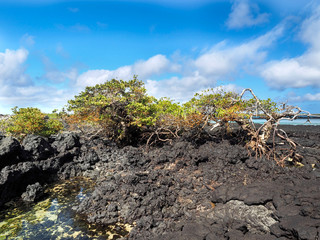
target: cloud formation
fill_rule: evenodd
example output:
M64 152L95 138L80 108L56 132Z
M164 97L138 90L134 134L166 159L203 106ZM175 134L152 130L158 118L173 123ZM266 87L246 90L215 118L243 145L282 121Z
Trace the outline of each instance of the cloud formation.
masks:
M80 75L77 79L76 83L78 87L93 86L93 85L102 83L113 78L119 79L126 80L132 79L133 75L137 75L141 79L145 79L151 76L157 75L168 72L176 71L179 69L179 65L171 62L166 56L160 54L152 57L146 60L142 60L138 61L132 65L122 66L115 70L107 70L103 69L97 70L90 70Z
M189 59L188 64L185 63L180 72L181 77L175 76L167 79L163 79L160 81L149 79L146 82L146 87L151 95L158 97L162 97L166 96L181 102L185 101L193 96L195 93L205 89L215 87L218 80L225 80L232 79L234 75L243 71L254 72L255 67L263 62L267 53L266 48L273 44L283 33L283 26L279 25L266 34L247 42L233 46L228 46L227 42L221 42L214 46L210 49L194 59ZM240 89L233 84L228 84L224 86L229 90L236 91Z
M29 54L26 49L20 48L20 49L14 50L6 49L4 52L0 52L0 109L1 113L8 113L9 108L14 106L25 107L29 106L38 107L45 111L49 112L58 106L62 106L66 104L67 100L73 97L73 95L77 93L76 89L72 88L68 89L60 89L47 85L36 85L30 76L26 72L25 64ZM55 75L52 71L46 74L48 78L56 79L57 78L70 78L75 77L75 73L71 71L66 73L58 72Z
M269 21L269 14L265 13L261 13L260 14L258 5L250 2L249 0L235 0L232 6L232 10L226 23L227 26L231 29L237 29L241 28L254 26L259 25L265 23Z
M26 60L28 55L28 51L26 49L20 48L22 49L14 50L6 49L4 53L0 52L0 84L2 87L0 90L4 95L3 88L4 88L9 85L24 86L28 84L29 82L29 78L25 73L25 69L24 64Z
M0 83L2 87L1 91L0 102L4 102L13 106L22 103L28 106L39 106L43 109L50 109L62 106L76 94L87 86L91 86L102 83L113 78L126 80L132 79L133 75L138 75L138 78L144 81L149 94L158 97L169 97L178 101L183 102L191 98L195 93L208 88L215 88L218 81L231 80L243 73L254 75L262 75L273 88L280 86L302 87L311 85L320 87L320 73L319 69L320 63L320 45L316 39L320 36L320 19L316 14L303 23L300 37L310 46L307 52L300 57L269 62L264 66L270 47L284 34L284 24L280 24L267 33L256 38L239 44L233 44L227 41L220 42L208 50L200 52L197 57L168 57L161 54L155 55L145 60L140 60L130 65L122 66L114 70L104 69L95 69L89 70L79 75L77 68L71 68L66 71L61 71L46 57L41 58L45 68L45 74L40 78L46 80L46 85L38 85L25 73L25 65L28 55L28 51L22 48L17 50L7 50L0 54ZM224 89L234 91L239 91L242 89L234 84L225 84ZM318 94L306 94L303 99L315 101L320 98ZM48 85L53 83L63 85L63 90ZM293 75L304 80L302 81L291 81ZM63 50L62 46L56 51ZM263 65L263 70L259 71Z
M180 78L178 77L174 77L166 79L159 81L147 79L146 84L146 88L149 94L158 98L163 97L168 97L178 102L184 102L188 100L193 97L195 93L200 92L209 88L213 88L217 90L218 88L213 80L213 83L211 80L203 76L199 75L199 71L196 71L192 74ZM242 88L233 84L227 84L219 87L219 88L228 91L238 92L242 90Z
M297 96L295 93L291 93L289 96L289 100L295 102L304 102L308 101L311 102L315 102L320 101L320 91L319 93L315 93L315 94L308 93L304 95L301 96Z
M141 60L137 61L131 65L122 66L114 70L104 69L89 70L79 75L78 69L74 68L64 71L60 71L46 56L42 56L42 62L44 66L45 73L39 78L45 80L42 85L36 84L25 72L24 66L28 56L28 51L24 49L12 50L7 50L3 53L0 53L0 82L2 87L0 101L12 106L17 105L21 106L21 102L25 106L41 106L42 109L61 107L76 94L87 86L91 86L102 83L113 78L126 80L132 79L133 75L138 75L138 78L144 81L149 94L158 97L169 97L178 101L183 102L192 97L195 93L205 89L215 87L218 80L225 80L242 71L250 71L263 62L267 53L267 48L275 42L283 33L283 26L277 26L269 32L253 40L236 45L232 45L225 41L217 44L207 51L203 52L195 58L173 56L170 58L161 54L155 55L145 60ZM240 88L233 84L226 84L224 87L229 90L237 91ZM60 89L51 85L60 84Z
M276 41L283 33L283 26L279 25L267 33L253 40L237 45L230 45L225 41L217 44L194 59L192 58L177 58L169 59L163 55L155 55L146 60L140 60L131 65L123 66L113 70L102 69L96 70L90 70L81 74L76 81L77 87L82 88L102 83L113 78L126 80L131 79L134 74L138 75L139 79L145 81L148 93L156 97L169 97L178 101L182 102L192 97L195 93L205 89L215 87L218 80L226 80L231 79L240 72L245 71L252 72L256 67L263 62L267 54L266 49ZM228 89L237 90L236 86L231 84L227 84ZM173 76L164 77L169 74Z
M213 48L196 59L194 63L201 73L207 76L214 78L220 78L229 75L234 72L239 70L239 67L242 66L242 68L248 68L253 65L255 65L262 62L266 55L266 48L272 44L282 35L283 31L283 26L279 25L264 35L250 41L234 46L229 47L224 43L217 44Z
M313 13L311 17L304 21L301 28L300 37L309 47L305 53L300 56L292 58L288 58L280 60L271 61L265 65L264 69L261 72L261 76L265 79L269 86L275 89L296 88L300 88L309 86L320 87L320 14L320 6Z
M78 70L74 67L64 71L60 71L57 67L47 56L43 55L41 56L41 60L44 66L45 74L39 78L42 79L46 82L57 83L61 83L69 80L74 81L75 81L78 76ZM60 52L56 52L60 55L61 55Z

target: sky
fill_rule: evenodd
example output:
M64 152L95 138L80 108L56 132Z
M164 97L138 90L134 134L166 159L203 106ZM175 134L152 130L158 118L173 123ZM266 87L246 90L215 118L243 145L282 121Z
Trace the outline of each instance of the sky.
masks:
M219 88L239 92L245 88L251 88L260 99L271 98L280 103L284 102L301 108L312 113L320 113L320 2L316 0L183 0L19 0L0 0L0 114L11 113L12 107L36 107L47 113L65 106L69 100L89 86L93 86L113 78L127 80L132 79L134 74L144 82L148 93L156 97L168 97L182 103L188 100L196 93L209 88Z

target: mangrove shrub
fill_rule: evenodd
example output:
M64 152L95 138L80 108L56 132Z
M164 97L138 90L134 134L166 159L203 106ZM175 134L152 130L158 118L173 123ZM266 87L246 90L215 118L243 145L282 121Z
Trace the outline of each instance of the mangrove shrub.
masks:
M58 132L63 129L63 125L59 120L55 119L50 119L43 113L37 108L27 107L29 108L20 108L16 107L12 109L13 113L11 117L1 123L4 127L4 130L9 134L21 140L28 134L34 134L47 137Z

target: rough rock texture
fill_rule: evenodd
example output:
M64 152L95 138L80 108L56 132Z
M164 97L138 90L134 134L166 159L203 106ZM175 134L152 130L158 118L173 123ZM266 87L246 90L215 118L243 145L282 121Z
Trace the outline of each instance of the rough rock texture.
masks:
M43 137L34 135L29 135L25 137L22 143L22 146L26 152L30 154L31 157L35 160L43 160L48 158L54 154L54 150L48 142Z
M264 158L250 157L246 148L229 139L216 138L196 144L181 140L161 147L146 148L130 146L119 148L109 141L98 137L91 138L73 133L63 133L46 140L35 136L29 136L21 146L12 139L0 138L0 149L10 149L2 151L21 162L3 167L0 173L0 206L24 193L23 198L36 199L38 184L42 186L58 179L66 179L76 176L85 176L95 179L97 183L94 191L73 209L91 223L99 223L103 225L113 224L119 222L128 223L134 226L127 239L229 239L320 239L320 153L320 135L318 127L287 127L288 135L299 142L298 151L306 157L301 161L305 166L301 168L291 167L280 167L274 161ZM7 146L18 149L18 155Z
M128 238L132 239L268 239L318 239L320 223L319 219L320 203L320 172L317 167L320 161L320 155L315 155L311 162L308 155L303 161L306 166L302 168L282 168L266 158L259 158L249 157L246 149L238 145L234 145L224 139L220 141L211 141L198 145L194 145L188 142L177 142L172 145L146 150L142 148L127 147L120 149L109 147L107 151L102 151L102 145L97 144L97 154L100 160L92 172L99 171L96 189L78 206L74 206L75 210L85 216L88 221L103 224L113 224L119 221L135 225ZM300 139L301 143L308 142L315 151L320 148L320 136L311 131ZM300 146L301 150L310 151L307 147Z
M26 202L33 202L38 200L42 198L44 194L44 190L43 188L38 181L37 183L30 185L27 186L26 191L21 196L22 200Z
M57 152L62 153L75 148L80 147L80 143L79 140L80 138L78 134L74 133L66 132L67 133L63 133L59 134L51 139L52 143L52 146Z
M0 136L0 169L6 166L15 164L22 160L21 153L21 147L18 141L15 139L11 137Z
M26 191L27 186L39 182L41 185L55 181L59 179L66 179L81 173L81 171L72 175L68 167L79 154L79 137L74 133L64 133L56 136L48 141L42 137L30 135L25 138L21 145L17 140L10 137L3 137L0 143L0 153L2 157L11 163L2 167L0 174L0 207L13 198L21 196L22 193ZM13 161L17 164L12 164Z

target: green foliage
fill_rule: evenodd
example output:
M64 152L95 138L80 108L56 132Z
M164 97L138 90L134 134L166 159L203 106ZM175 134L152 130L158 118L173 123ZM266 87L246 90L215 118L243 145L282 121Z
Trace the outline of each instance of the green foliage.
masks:
M56 133L62 130L63 126L61 122L55 119L46 119L46 115L37 108L20 108L16 107L12 109L13 113L11 117L6 123L5 131L10 134L20 139L21 139L28 134L35 134L43 136L48 136Z
M270 114L278 112L277 104L270 99L264 100L259 100L261 105L259 107L256 99L252 98L248 99L240 98L240 95L234 92L228 92L221 89L219 90L209 89L197 94L189 101L184 105L195 108L200 112L208 116L210 121L220 122L239 121L243 120L248 119L254 115L262 117L265 117L261 109L263 109Z
M9 127L10 123L10 116L8 119L4 119L0 120L0 131L1 133L5 133L7 128Z
M67 116L68 124L83 127L94 126L102 129L104 134L118 142L130 143L138 137L144 136L149 139L155 137L162 140L177 137L184 132L191 132L199 135L205 126L213 121L223 123L223 124L232 121L240 122L248 119L255 114L261 116L266 113L260 111L262 108L271 113L277 111L276 104L269 99L260 101L260 105L258 109L256 99L243 99L240 95L233 92L228 92L221 90L209 89L197 94L189 101L183 104L177 103L168 98L163 98L157 99L146 94L146 90L143 82L139 80L134 76L132 80L126 81L113 79L102 84L98 84L92 87L88 87L73 99L68 101L67 109L71 114L61 114Z
M84 126L93 125L98 126L103 129L105 134L111 138L119 142L130 142L134 137L138 137L143 132L152 132L160 128L164 128L175 131L184 129L184 120L192 111L187 107L171 100L167 98L163 98L157 99L146 94L146 90L143 82L138 80L136 76L131 81L126 81L113 79L102 84L98 84L92 87L88 87L72 100L68 101L68 106L67 110L72 113L68 118L69 124L80 126L85 122Z
M239 95L233 92L228 92L221 90L208 89L200 93L195 94L194 98L191 99L187 104L198 110L200 112L208 116L209 120L219 122L217 121L222 121L227 122L236 120L237 118L241 118L245 117L244 109L248 106L249 103L242 100L238 101Z
M113 79L102 84L98 84L92 87L88 87L72 100L68 101L68 109L66 110L73 112L70 123L86 122L88 124L97 124L105 130L105 134L117 141L128 141L132 134L137 132L138 127L153 125L155 121L153 117L156 109L154 105L155 101L155 98L148 96L146 93L143 82L138 80L136 76L131 80L127 81Z

